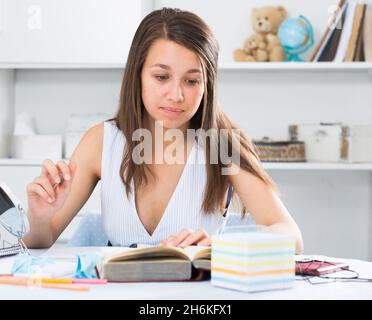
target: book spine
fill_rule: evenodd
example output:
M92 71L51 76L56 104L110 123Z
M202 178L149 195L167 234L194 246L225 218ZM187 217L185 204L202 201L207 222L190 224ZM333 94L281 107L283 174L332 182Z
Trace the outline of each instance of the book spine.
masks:
M337 25L338 25L343 14L347 8L349 1L347 0L341 0L338 5L337 9L330 21L328 23L325 31L318 45L314 50L310 57L310 61L315 62L319 61L319 59L328 43Z

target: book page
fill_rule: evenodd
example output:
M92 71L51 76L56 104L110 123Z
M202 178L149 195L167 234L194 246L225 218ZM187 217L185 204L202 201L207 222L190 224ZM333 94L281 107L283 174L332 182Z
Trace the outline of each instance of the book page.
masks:
M178 258L184 260L190 260L187 253L183 249L175 247L167 247L155 246L157 247L137 248L116 248L110 251L113 252L116 251L116 253L110 255L109 251L105 256L107 262L113 262L135 260L148 259L171 258Z
M189 256L190 260L205 259L210 260L211 258L211 247L207 246L190 246L183 249L186 255L187 254Z

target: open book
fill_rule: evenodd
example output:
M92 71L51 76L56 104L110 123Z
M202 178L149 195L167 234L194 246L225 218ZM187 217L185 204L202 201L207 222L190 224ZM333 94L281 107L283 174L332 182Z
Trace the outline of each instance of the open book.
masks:
M111 282L152 281L172 281L201 280L206 278L210 273L211 247L190 246L183 249L175 247L165 247L155 246L157 247L135 248L137 249L127 248L106 248L109 250L103 252L104 258L101 263L96 267L100 278L104 278Z

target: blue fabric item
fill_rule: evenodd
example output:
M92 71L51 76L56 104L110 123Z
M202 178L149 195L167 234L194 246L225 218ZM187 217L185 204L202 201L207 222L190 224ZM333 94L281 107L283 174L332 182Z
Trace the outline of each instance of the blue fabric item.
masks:
M35 257L30 255L26 253L19 253L14 263L13 264L11 271L12 274L28 274L26 275L34 274L38 273L41 269L43 267L47 265L54 264L54 261L51 259L43 257Z
M76 272L73 276L73 278L97 278L95 267L102 259L104 257L98 253L94 252L90 252L88 253L83 253L78 255L78 259Z
M68 242L67 246L79 247L90 246L107 246L108 239L104 232L102 227L102 223L101 214L97 213L87 212L83 217L77 229Z

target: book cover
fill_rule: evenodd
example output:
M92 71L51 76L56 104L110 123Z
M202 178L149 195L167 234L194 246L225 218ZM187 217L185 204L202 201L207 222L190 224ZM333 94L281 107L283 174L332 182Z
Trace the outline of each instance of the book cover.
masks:
M353 56L353 61L359 62L361 61L365 61L364 50L363 32L360 32L357 42L355 53L354 58Z
M340 40L338 46L335 58L334 59L335 62L343 62L345 58L348 47L349 41L351 36L354 20L357 4L356 2L352 1L350 1L348 5L345 20L345 22L342 27L342 32Z
M318 44L314 49L310 56L310 61L311 61L315 62L320 60L319 59L328 43L335 30L335 29L339 30L341 29L335 27L338 26L338 25L343 14L346 10L348 5L348 0L340 0L337 6L337 10L335 11L327 25L326 30L325 30L321 39Z
M366 10L365 15L363 26L363 39L364 53L365 61L367 61L372 62L372 6L368 5Z
M362 31L361 25L362 27L363 18L366 6L365 4L358 4L355 11L355 15L351 33L349 41L347 50L344 61L346 62L350 62L354 60L355 52L356 52L357 44L359 36Z
M104 258L102 262L97 266L97 271L100 277L106 279L110 282L119 282L174 281L201 280L207 277L210 269L211 247L195 246L190 246L183 249L176 247L167 247L155 246L157 247L138 248L134 249L130 248L118 248L114 251L111 249L103 252Z
M342 28L338 27L333 30L333 31L330 38L324 48L323 52L321 52L320 57L319 55L318 61L323 62L330 62L334 60L337 50L337 49L342 32ZM342 26L343 25L345 20L346 11L345 9L342 13L341 18L339 22L340 26Z

